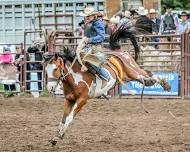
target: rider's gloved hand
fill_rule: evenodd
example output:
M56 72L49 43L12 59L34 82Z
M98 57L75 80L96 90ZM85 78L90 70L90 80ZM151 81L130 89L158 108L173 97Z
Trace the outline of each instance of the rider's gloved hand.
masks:
M83 72L85 72L89 69L84 65L82 65L81 70Z
M85 44L88 44L89 40L89 38L87 37L83 37L83 39L82 39Z

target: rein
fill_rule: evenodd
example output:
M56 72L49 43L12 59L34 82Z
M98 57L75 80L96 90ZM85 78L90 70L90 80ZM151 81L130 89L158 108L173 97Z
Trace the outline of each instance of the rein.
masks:
M66 74L65 75L62 68L61 71L61 76L57 79L59 80L60 79L61 80L65 80L66 76L68 76L71 70L77 59L77 57L75 57L69 68L66 70L68 70ZM64 60L62 59L61 57L62 61Z
M67 70L68 70L66 74L63 73L63 70L61 70L62 75L57 79L60 80L67 80L65 79L66 77L67 76L70 74L70 70L71 71L73 66L78 58L77 57L76 55L70 66ZM90 86L88 85L86 81L83 80L83 81L86 85L88 89L89 90L90 90ZM62 57L61 59L63 60Z

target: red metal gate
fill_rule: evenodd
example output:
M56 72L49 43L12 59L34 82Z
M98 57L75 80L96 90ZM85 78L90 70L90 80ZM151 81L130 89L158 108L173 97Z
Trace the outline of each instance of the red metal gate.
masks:
M181 52L182 54L181 63L182 67L181 74L181 95L183 98L187 98L190 97L190 29L187 29L185 33L181 36L181 40L182 46L181 44L182 50L181 48L182 52Z

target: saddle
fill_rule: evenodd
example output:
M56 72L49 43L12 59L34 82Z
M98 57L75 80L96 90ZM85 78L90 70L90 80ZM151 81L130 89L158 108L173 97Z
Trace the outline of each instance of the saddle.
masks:
M148 77L150 76L149 73L148 73L140 68L139 66L134 60L131 55L126 52L106 52L106 54L108 57L107 61L112 69L114 68L114 71L117 72L117 76L118 75L120 80L124 81L128 81L132 80L131 77L135 73L142 75L146 77Z
M97 54L88 54L88 52L85 56L84 54L83 61L89 63L98 67L102 65L105 60L105 57L103 53L99 52L95 53Z
M109 76L108 71L107 73L103 67L103 65L105 61L105 54L102 52L97 51L97 50L92 48L92 50L88 50L87 54L86 52L85 54L84 52L80 54L80 56L82 60L82 65L83 63L81 70L82 71L84 71L89 70L92 74L96 74L97 75L101 78L107 81L109 80Z

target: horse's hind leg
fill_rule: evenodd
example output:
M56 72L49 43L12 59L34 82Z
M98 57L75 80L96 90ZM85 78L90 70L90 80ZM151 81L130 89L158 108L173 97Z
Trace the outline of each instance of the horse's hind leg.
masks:
M164 91L170 91L171 87L170 84L165 80L167 79L162 79L156 76L152 76L152 77L145 78L143 79L145 86L151 86L155 84L156 83L160 84L162 87L163 87Z

